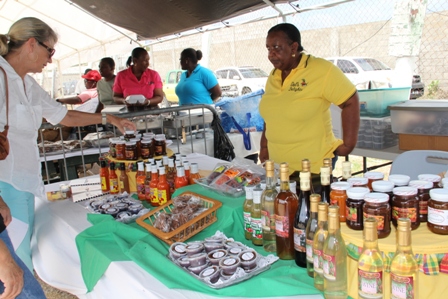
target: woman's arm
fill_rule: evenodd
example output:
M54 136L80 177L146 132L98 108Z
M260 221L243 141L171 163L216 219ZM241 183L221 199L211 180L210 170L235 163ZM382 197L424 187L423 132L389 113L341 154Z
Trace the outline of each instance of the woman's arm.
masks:
M114 92L113 95L114 102L117 104L125 104L125 99L122 93L118 93Z
M64 104L82 104L82 100L78 96L74 96L74 97L58 99L56 99L56 101Z
M95 124L102 124L102 115L99 113L93 113L95 114L71 110L68 110L66 115L60 123L63 125L71 127L78 126L85 126ZM133 122L128 120L129 119L120 118L114 115L108 114L106 115L107 123L111 123L115 126L124 134L126 129L136 130L136 126Z
M355 146L357 142L360 119L359 97L356 91L355 94L345 102L339 106L342 110L341 116L342 118L343 144L338 147L335 152L338 156L346 156L351 153Z
M160 103L162 102L163 98L163 89L161 88L155 88L154 90L153 97L149 99L145 99L144 105L147 105L147 107L149 102L150 104L150 106L156 106Z
M216 85L208 91L211 93L211 97L213 101L214 102L220 98L222 94L222 91L219 84L216 84Z
M264 123L263 130L261 137L260 144L260 149L259 158L261 162L262 163L269 159L268 142L265 135L266 127L266 123Z

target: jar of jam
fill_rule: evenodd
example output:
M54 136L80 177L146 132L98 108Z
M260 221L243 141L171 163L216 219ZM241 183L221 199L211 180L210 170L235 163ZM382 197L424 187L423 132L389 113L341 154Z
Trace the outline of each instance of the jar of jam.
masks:
M155 136L155 134L150 132L146 132L145 134L144 132L142 138L151 139L153 139Z
M131 141L129 142L134 142L136 143L137 151L136 149L137 154L137 158L139 158L141 155L141 140L138 138L133 138L129 140Z
M125 133L124 138L127 142L128 141L131 139L136 137L135 132L136 131L129 130L125 130Z
M428 220L427 225L429 230L434 233L438 234L447 235L448 233L448 190L439 188L430 190L430 199L428 203Z
M116 142L120 140L119 138L109 138L109 155L110 153L111 157L116 158Z
M390 174L388 180L394 183L395 187L398 187L407 186L410 180L410 177L406 175L396 174L392 174L391 176Z
M339 206L339 218L340 222L345 222L346 220L345 204L347 197L346 190L350 188L350 184L347 182L335 182L330 185L331 189L330 196L330 204L333 205Z
M431 174L419 174L418 176L418 180L422 180L432 182L433 184L433 188L441 188L444 186L441 186L441 178L439 175Z
M127 143L123 140L119 140L121 141L117 141L115 145L115 149L116 159L121 160L127 159L126 158L125 147L125 143Z
M153 154L152 147L153 141L151 140L142 140L141 143L141 157L144 159L152 158L154 153Z
M135 142L126 142L125 147L125 152L126 160L136 160L138 159L137 154L137 147Z
M375 181L383 180L384 176L384 174L380 172L370 171L371 172L366 172L364 175L364 177L368 179L368 186L367 186L370 190L370 191L374 190L372 188L372 183Z
M154 154L155 156L159 156L166 155L166 142L164 138L165 137L157 136L155 137L154 146ZM161 134L159 135L163 135L165 134Z
M364 220L368 217L374 217L377 221L377 226L378 238L385 238L389 235L391 231L391 227L390 223L391 219L391 208L389 204L389 196L384 193L373 192L366 195L364 199L363 214Z
M353 187L367 187L368 185L368 178L364 177L353 177L351 178L350 178L346 181Z
M354 230L363 230L363 211L364 199L367 194L371 191L366 187L352 187L347 190L346 209L346 223L348 227Z
M394 195L392 201L392 221L395 227L397 226L397 222L398 218L409 218L411 221L411 229L414 230L418 228L420 224L419 216L419 203L417 194L418 192L417 188L411 187L395 187L393 190Z
M409 186L417 188L418 192L417 194L419 201L419 216L420 222L427 222L428 210L428 202L430 197L429 192L433 187L433 183L428 181L418 180L413 180L409 182Z
M378 192L387 194L389 199L389 206L392 207L393 189L395 186L393 182L389 181L376 181L372 183L372 188L374 192ZM390 212L391 210L390 219L392 219L392 208L391 207Z

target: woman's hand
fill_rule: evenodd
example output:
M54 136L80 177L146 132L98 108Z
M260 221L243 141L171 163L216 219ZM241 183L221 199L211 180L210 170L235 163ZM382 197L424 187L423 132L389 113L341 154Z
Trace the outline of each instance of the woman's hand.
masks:
M348 146L344 144L341 144L339 147L338 146L334 152L337 156L346 156L350 154L354 148L353 146Z
M136 131L137 129L135 124L131 121L127 119L118 117L114 115L108 114L107 113L107 118L108 122L112 124L117 127L120 131L121 133L125 134L125 130L131 130Z
M10 210L6 203L3 200L1 196L0 198L0 214L2 215L5 226L9 226L8 225L12 220L12 218Z

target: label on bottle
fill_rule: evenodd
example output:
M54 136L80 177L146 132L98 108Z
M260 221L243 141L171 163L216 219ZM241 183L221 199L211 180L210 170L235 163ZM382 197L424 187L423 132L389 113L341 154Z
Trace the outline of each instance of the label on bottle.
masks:
M326 186L330 185L330 176L321 176L321 184L322 186Z
M428 201L419 200L419 213L425 215L429 214L428 213Z
M323 255L323 251L319 249L313 249L313 262L314 270L316 273L323 274L323 262L324 264Z
M383 275L382 271L380 272L366 272L358 268L358 292L360 296L374 299L377 298L383 298L383 280L382 282Z
M377 221L377 230L383 230L384 228L384 216L374 215L366 213L363 213L363 219L365 219L369 217L375 218Z
M306 254L307 260L309 263L313 263L313 240L306 239Z
M305 252L306 250L306 239L305 230L294 228L294 249L299 252Z
M329 280L331 281L335 281L336 279L336 265L335 256L331 255L328 255L324 253L323 256L323 269L324 277Z
M429 207L428 210L428 222L432 223L432 224L444 226L448 226L448 211L446 210L435 209L431 207Z
M269 211L263 210L262 209L261 214L262 214L261 219L263 231L270 232L270 215ZM275 225L275 222L274 223Z
M137 183L137 193L140 199L140 196L144 196L145 194L145 185L141 183Z
M416 222L418 217L416 208L401 208L394 206L392 212L392 216L394 219L403 218L408 218L412 221L410 222Z
M244 228L245 232L250 233L252 236L251 219L251 213L249 212L243 212L244 222Z
M163 204L167 203L168 199L167 201L167 191L163 189L162 190L158 190L158 201L159 205L163 205Z
M107 178L105 177L101 177L101 190L104 191L109 191L107 187Z
M414 299L414 280L412 276L402 276L392 273L390 274L391 280L391 291L392 295L391 298L394 299Z
M150 200L151 189L149 184L148 184L146 185L145 186L145 193L147 196L147 197L149 196L148 200L149 198Z
M250 223L252 230L252 235L253 239L260 240L264 239L263 238L262 229L262 225L261 218L255 218L251 217L251 223Z
M110 186L110 193L115 194L119 193L119 189L118 180L117 178L113 178L109 180Z
M141 154L142 158L148 158L150 155L150 149L148 148L141 148Z
M286 216L275 215L275 231L277 236L279 237L288 238L289 236L289 218Z
M120 191L121 189L123 193L125 190L123 189L125 189L124 185L124 181L120 180L119 183Z
M350 178L351 176L351 169L349 168L347 169L342 169L342 177L346 179Z
M159 203L158 195L158 191L157 188L150 188L150 193L151 195L150 200L152 204L158 205Z

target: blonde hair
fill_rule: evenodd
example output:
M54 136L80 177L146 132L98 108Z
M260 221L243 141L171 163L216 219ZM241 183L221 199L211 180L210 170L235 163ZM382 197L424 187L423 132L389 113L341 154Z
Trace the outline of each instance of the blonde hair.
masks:
M58 39L57 35L51 27L44 22L37 18L31 17L27 17L19 20L14 23L10 28L8 34L0 34L0 55L5 56L10 52L16 51L18 49L26 42L31 38L35 38L37 41L44 42L50 40L54 41L56 43Z

